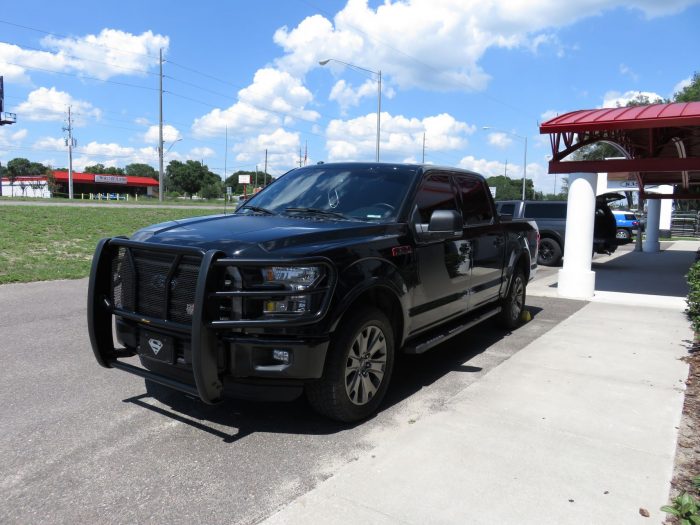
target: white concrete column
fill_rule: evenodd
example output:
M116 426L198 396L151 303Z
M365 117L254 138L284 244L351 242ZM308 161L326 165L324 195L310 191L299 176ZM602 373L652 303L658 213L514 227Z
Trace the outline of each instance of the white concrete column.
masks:
M670 236L672 217L673 199L665 199L661 201L660 208L660 216L659 227L660 233L663 232ZM661 185L658 189L659 193L666 194L673 194L674 189L672 185Z
M647 216L645 232L646 233L646 237L643 243L643 251L648 253L659 252L660 248L659 237L660 213L661 207L661 201L658 199L647 199Z
M595 208L597 177L597 173L578 173L569 175L569 186L564 257L564 266L558 273L558 294L562 297L578 299L589 299L593 297L595 285L595 272L591 271Z

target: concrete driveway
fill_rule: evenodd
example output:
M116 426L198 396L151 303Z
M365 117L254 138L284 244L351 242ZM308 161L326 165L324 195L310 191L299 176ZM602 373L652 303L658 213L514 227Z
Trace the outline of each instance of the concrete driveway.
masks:
M90 350L85 323L86 279L0 286L0 378L4 397L0 409L0 486L3 495L0 522L5 524L76 523L257 523L372 455L378 447L402 449L405 438L436 417L446 418L451 401L488 377L490 373L582 308L585 303L546 297L528 300L534 319L510 335L489 324L472 330L424 356L407 356L397 364L395 379L383 412L373 419L355 427L341 426L316 416L303 400L287 403L230 402L213 408L174 393L161 391L149 396L138 377L98 367ZM466 404L461 419L474 417ZM402 490L382 488L400 499ZM504 382L503 391L513 388Z

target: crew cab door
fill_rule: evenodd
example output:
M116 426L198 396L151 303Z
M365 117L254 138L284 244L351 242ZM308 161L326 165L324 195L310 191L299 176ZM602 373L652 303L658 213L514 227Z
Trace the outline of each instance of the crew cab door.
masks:
M498 298L503 278L503 269L505 265L505 235L502 227L495 217L495 211L492 205L492 200L485 182L481 178L463 174L454 174L454 181L459 195L464 226L463 241L468 243L471 262L471 277L469 283L469 308L475 308Z
M471 267L470 246L457 226L457 231L452 235L447 234L438 239L430 239L423 235L416 235L416 257L418 282L413 291L413 307L409 312L413 333L465 312L468 305L469 276ZM427 232L431 217L437 210L450 210L461 214L456 193L450 174L443 172L432 172L427 175L419 188L412 210L411 221L416 232Z

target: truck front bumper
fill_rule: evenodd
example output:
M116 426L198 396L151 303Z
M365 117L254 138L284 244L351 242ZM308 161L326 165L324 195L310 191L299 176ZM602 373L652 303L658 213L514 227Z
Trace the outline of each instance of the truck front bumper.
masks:
M88 293L88 328L94 356L101 366L123 370L163 385L198 397L208 404L218 402L223 396L225 383L273 380L296 382L318 378L322 375L329 340L327 335L297 337L289 334L289 327L302 327L316 323L326 315L335 284L335 270L328 260L321 258L274 260L239 260L226 258L222 252L215 250L205 252L197 248L136 242L121 238L100 240L93 260ZM265 317L221 316L222 306L233 300L248 301L278 300L292 295L296 298L305 293L297 291L248 289L241 287L221 289L222 268L242 267L257 268L268 265L317 265L325 267L326 277L323 284L306 293L313 308L306 313L290 316ZM122 360L138 354L144 367L135 366ZM189 281L192 289L188 296L181 291ZM115 348L114 334L124 348ZM265 334L267 328L284 335ZM142 260L151 253L155 261ZM162 272L152 270L160 265Z

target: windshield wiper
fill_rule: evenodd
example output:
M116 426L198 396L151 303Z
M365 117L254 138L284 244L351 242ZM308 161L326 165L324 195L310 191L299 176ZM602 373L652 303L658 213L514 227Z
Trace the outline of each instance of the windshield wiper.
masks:
M285 212L294 212L321 215L338 218L346 220L349 220L349 217L341 213L317 208L305 207L290 207L285 209Z
M275 215L275 213L265 208L256 206L247 205L243 205L240 209L248 209L254 211L254 212L263 213L267 215Z

